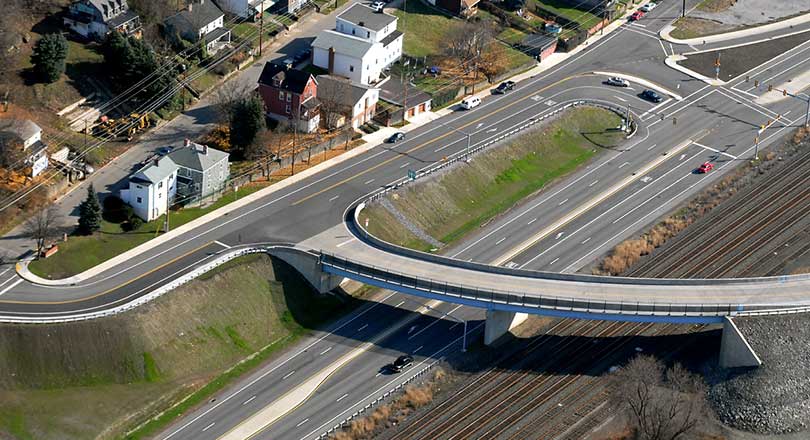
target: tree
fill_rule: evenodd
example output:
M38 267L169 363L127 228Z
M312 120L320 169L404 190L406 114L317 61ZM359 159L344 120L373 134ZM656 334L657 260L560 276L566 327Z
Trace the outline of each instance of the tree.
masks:
M78 229L81 234L89 235L96 231L100 230L102 213L97 195L92 184L91 183L87 190L87 195L85 200L79 205L79 212Z
M235 80L225 82L215 90L213 98L214 105L218 115L219 121L223 123L229 122L233 111L236 104L248 99L252 96L251 84L242 82Z
M165 95L174 80L174 75L161 67L156 54L148 42L132 37L127 37L118 32L110 32L106 38L101 50L105 60L106 67L111 73L119 89L127 88L137 83L147 76L157 73L153 78L144 85L137 95L141 100Z
M332 77L328 77L319 83L318 98L320 102L320 112L327 130L332 130L338 128L338 122L341 116L347 116L351 119L351 108L344 105L350 98L351 88L350 81L339 78Z
M494 35L493 29L490 25L483 23L463 22L455 26L451 33L446 46L446 51L449 56L457 59L460 63L464 63L464 70L466 72L472 69L478 59L488 46L493 43Z
M37 75L48 83L52 83L58 80L65 71L65 62L68 52L68 44L66 38L60 33L48 34L39 39L35 45L31 57L31 61L34 71Z
M263 103L260 97L254 94L250 94L247 98L237 101L233 106L230 116L230 141L232 152L240 156L244 157L246 150L255 140L260 131L265 128Z
M3 131L0 134L0 168L3 168L7 170L14 170L21 167L24 158L23 149L23 140L17 135L11 132Z
M689 372L677 364L666 370L663 363L653 357L641 355L634 358L626 365L613 373L610 379L611 387L611 399L616 406L625 412L632 428L640 440L674 440L683 438L697 432L706 412L705 385L700 377Z
M23 225L23 232L36 242L37 258L40 257L47 241L55 237L57 233L57 223L60 217L56 208L53 204L26 219Z

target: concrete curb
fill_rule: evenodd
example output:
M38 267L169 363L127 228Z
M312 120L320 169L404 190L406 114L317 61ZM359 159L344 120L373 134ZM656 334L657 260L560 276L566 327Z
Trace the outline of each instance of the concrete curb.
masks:
M670 24L665 26L659 31L659 36L664 40L676 44L693 46L732 40L749 36L761 34L808 23L810 23L810 14L805 14L790 19L762 25L753 28L740 30L726 33L688 39L678 39L671 36L670 33L676 29L674 25Z
M680 95L666 88L655 83L639 77L616 72L593 71L592 74L597 75L602 75L610 77L613 76L622 78L645 86L670 96L678 101L682 101L684 98Z
M665 60L665 64L671 68L713 86L722 86L727 83L724 81L710 78L678 64L678 62L686 59L685 56L679 54L677 55L670 55Z

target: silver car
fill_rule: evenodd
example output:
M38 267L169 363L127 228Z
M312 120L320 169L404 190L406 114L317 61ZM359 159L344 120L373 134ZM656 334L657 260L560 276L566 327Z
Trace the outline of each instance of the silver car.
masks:
M617 77L610 77L604 82L608 85L620 87L629 87L630 85L629 81L625 79Z

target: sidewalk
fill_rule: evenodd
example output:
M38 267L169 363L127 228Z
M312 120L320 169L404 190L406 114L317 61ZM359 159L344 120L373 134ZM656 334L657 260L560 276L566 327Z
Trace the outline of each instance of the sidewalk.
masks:
M727 41L759 35L784 29L791 29L796 26L810 24L810 14L805 14L793 18L747 29L707 36L688 39L678 39L671 36L671 32L676 28L671 24L664 26L659 33L660 38L675 44L695 46Z

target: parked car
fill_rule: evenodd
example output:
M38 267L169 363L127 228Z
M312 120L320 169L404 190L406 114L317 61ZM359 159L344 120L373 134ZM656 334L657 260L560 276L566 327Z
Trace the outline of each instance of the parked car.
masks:
M498 87L493 90L493 92L499 94L503 94L509 91L511 91L515 88L516 84L514 81L506 81L501 83Z
M295 59L292 57L287 57L289 58L285 58L282 62L283 65L290 66L295 64Z
M463 99L460 104L462 108L466 110L470 110L475 107L476 107L481 104L481 99L477 97L469 97L464 99Z
M389 369L393 372L397 373L412 365L414 360L412 356L408 355L402 355L397 358L391 365L390 363Z
M652 11L657 5L656 3L652 2L651 2L644 5L639 10L645 13Z
M629 18L630 21L637 21L641 19L645 14L643 11L639 10L635 11Z
M428 73L434 76L434 77L440 75L441 73L441 68L438 66L431 66L431 67L427 69L427 73Z
M640 95L642 98L655 103L659 103L663 101L663 99L659 94L652 90L648 89L646 89Z
M401 132L396 132L387 139L388 144L389 143L395 143L400 141L404 139L405 138L405 134Z
M158 153L159 155L163 156L167 155L173 151L173 147L169 146L167 146L159 148Z
M698 167L696 171L701 174L706 173L707 173L713 170L714 166L712 163L707 161L702 164Z
M546 31L547 32L553 34L559 34L562 32L562 28L559 24L555 23L546 23L544 27Z
M311 56L312 50L308 48L300 51L295 54L293 58L294 58L295 62L302 62L310 58L310 54Z
M385 6L385 2L381 1L375 1L371 6L372 9L377 12L383 12Z
M605 82L605 84L613 86L622 87L629 87L630 85L629 81L625 79L618 77L609 77Z

